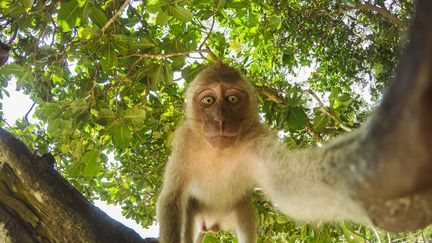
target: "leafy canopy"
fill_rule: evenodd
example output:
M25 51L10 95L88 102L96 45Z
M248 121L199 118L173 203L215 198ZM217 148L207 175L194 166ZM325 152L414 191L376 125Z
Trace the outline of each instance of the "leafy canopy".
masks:
M30 123L26 117L11 125L2 117L1 125L6 126L30 147L42 153L51 152L57 159L57 169L90 199L100 198L109 202L123 205L124 214L146 226L154 223L155 201L161 184L163 167L170 150L170 136L183 115L184 89L202 67L216 58L222 58L243 71L257 85L261 114L270 127L281 132L281 136L290 148L315 146L330 138L359 126L365 119L380 97L387 81L392 79L413 7L412 1L396 0L330 0L310 1L294 0L270 1L248 0L152 0L134 1L77 0L55 1L27 0L1 0L0 5L0 41L13 49L7 53L8 61L0 67L1 96L7 95L6 88L12 81L35 101L37 122ZM339 227L325 226L317 227L292 221L274 211L260 194L254 199L260 219L260 237L277 241L286 237L307 241L313 240L336 241L344 237L348 240L386 238L385 233L373 232L362 227L343 224ZM207 241L215 240L216 235L209 235ZM232 236L218 235L224 240Z

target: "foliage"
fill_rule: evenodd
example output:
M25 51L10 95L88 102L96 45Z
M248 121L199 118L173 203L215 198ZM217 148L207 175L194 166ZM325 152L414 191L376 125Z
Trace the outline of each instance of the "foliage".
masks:
M26 0L1 0L0 5L0 41L12 47L8 62L0 67L1 97L7 95L6 86L15 80L19 89L30 95L36 106L36 124L30 124L25 117L8 128L30 147L42 153L51 152L57 159L57 169L90 199L100 198L111 203L123 205L124 214L146 226L154 222L155 202L161 183L161 173L170 150L169 143L171 135L183 115L184 87L204 65L217 57L222 57L243 71L258 87L261 116L270 127L279 131L287 146L294 148L316 145L361 124L381 97L383 89L393 76L413 7L412 1L394 0L330 0L312 1L290 0L276 1L232 0L156 0L132 1L78 0L56 1ZM255 204L260 218L260 238L279 242L292 241L374 241L377 237L386 240L386 233L375 234L372 230L346 224L315 226L294 222L280 215L257 193ZM230 239L229 235L210 235L207 242L220 237ZM4 118L1 125L6 125Z

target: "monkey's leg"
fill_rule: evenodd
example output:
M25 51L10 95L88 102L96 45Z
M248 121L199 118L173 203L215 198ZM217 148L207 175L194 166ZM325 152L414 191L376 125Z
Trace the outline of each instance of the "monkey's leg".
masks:
M181 239L181 219L184 214L184 210L182 208L181 197L175 193L162 193L158 199L157 208L157 212L158 220L160 225L159 230L159 243L179 243Z
M240 201L237 205L235 209L236 215L236 223L235 232L239 243L256 243L256 233L257 229L256 224L256 218L253 207L251 204L251 199L249 196Z
M186 208L183 225L184 225L183 232L183 238L182 242L185 243L201 243L204 238L204 234L199 231L201 230L197 228L196 221L196 214L197 216L199 210L199 206L198 202L194 199L190 198L187 203Z

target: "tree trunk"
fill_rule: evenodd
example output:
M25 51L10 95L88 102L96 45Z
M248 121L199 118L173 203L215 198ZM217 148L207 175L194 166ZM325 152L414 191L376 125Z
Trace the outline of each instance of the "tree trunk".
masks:
M151 239L143 239L131 229L114 220L98 208L93 205L88 201L75 189L43 158L32 154L25 145L0 127L0 242L15 242L19 243L36 242L102 242L152 242Z

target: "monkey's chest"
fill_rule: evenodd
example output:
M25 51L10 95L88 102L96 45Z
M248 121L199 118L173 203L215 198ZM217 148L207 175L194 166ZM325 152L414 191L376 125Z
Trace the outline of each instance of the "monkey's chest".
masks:
M195 169L194 175L190 181L189 187L191 195L199 201L210 207L222 208L231 207L244 197L251 189L253 185L246 171L243 167L241 162L237 161L223 160L216 163L203 164L206 166Z

